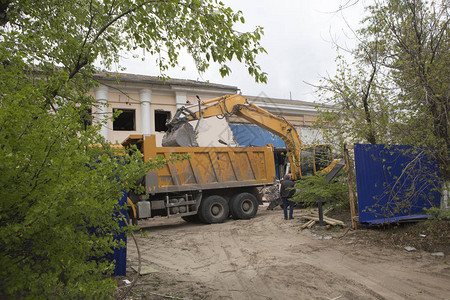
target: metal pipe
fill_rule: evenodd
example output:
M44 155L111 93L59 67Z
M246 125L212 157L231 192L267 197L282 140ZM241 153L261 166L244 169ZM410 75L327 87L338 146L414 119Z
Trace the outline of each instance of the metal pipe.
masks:
M323 200L321 197L318 201L318 205L319 219L319 226L325 226L326 224L323 219L323 208L322 203L323 205Z
M201 100L199 96L197 94L196 97L198 100L198 106L199 112L198 110L199 116L194 132L196 136L197 135L200 122L202 118L201 104Z

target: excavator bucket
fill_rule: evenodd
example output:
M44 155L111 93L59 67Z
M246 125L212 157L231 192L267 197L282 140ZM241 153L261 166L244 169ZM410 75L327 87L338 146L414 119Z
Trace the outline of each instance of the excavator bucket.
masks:
M191 124L186 121L182 122L179 122L172 127L167 131L163 137L162 142L162 147L199 147L195 137L195 133L193 128Z

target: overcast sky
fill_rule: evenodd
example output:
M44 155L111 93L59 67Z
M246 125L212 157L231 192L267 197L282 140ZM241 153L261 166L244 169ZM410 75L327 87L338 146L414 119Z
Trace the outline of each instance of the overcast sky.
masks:
M317 84L321 76L334 73L336 68L334 60L337 54L335 46L331 40L335 40L341 45L353 46L355 42L351 37L351 32L348 25L356 29L364 12L363 5L368 1L360 1L339 12L340 5L356 2L352 0L260 0L256 1L228 0L221 0L233 9L243 11L246 23L235 29L242 31L251 31L258 25L264 27L264 34L261 43L269 54L258 56L258 61L264 71L268 73L268 84L256 84L243 65L236 62L230 64L232 75L224 78L219 75L218 69L215 65L202 75L197 72L191 58L186 55L180 56L180 67L169 71L167 75L173 78L190 79L237 86L246 95L309 101L315 101L314 88L305 83ZM143 62L139 59L123 59L122 64L127 68L126 72L130 73L157 76L159 72L152 58ZM184 72L181 67L187 68Z

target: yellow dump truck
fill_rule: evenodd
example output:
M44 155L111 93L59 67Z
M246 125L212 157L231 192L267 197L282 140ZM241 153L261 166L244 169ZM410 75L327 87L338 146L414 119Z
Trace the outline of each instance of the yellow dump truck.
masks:
M121 144L125 147L135 145L143 153L144 161L160 156L169 160L174 155L187 155L191 158L179 161L169 161L160 169L151 171L142 179L146 192L141 195L130 193L128 202L132 202L130 214L134 220L150 218L156 216L181 217L187 221L194 221L199 220L205 223L221 223L231 215L234 219L250 219L256 215L261 199L259 190L265 186L273 184L276 180L273 148L269 145L265 147L156 147L156 141L155 136L131 135Z

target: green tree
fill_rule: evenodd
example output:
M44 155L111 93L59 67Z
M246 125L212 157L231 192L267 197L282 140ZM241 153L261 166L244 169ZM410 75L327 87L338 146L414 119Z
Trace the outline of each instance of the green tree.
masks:
M0 297L39 299L59 298L96 299L108 298L115 285L113 280L105 278L103 274L111 272L113 266L108 260L100 259L121 244L112 238L120 229L112 216L123 191L132 188L136 179L162 162L157 160L143 165L139 152L116 159L114 150L98 133L100 124L86 126L84 113L95 103L86 93L96 85L92 78L96 71L93 62L99 58L105 68L110 68L118 63L120 53L140 48L159 57L157 63L162 73L176 65L180 50L187 49L192 55L200 71L205 70L211 61L219 64L222 76L231 73L225 62L236 59L244 63L256 81L266 82L266 75L255 61L257 54L266 52L259 44L262 28L256 28L254 32L240 33L233 30L233 25L244 20L241 12L236 12L215 1L166 1L162 0L144 1L85 0L75 1L9 1L0 2L0 252Z
M320 113L317 124L320 127L325 128L324 135L331 143L341 145L348 139L360 142L373 144L390 142L392 138L390 135L388 123L393 116L390 113L390 103L387 99L387 94L385 90L380 87L380 76L376 62L368 65L362 64L358 61L350 63L346 61L341 55L335 60L338 64L337 74L332 78L322 79L322 84L319 88L319 96L326 101L318 106ZM334 130L327 130L331 127Z
M297 191L291 200L298 204L301 204L308 207L312 207L316 206L319 200L338 207L348 207L348 197L346 197L348 190L347 185L341 175L337 180L329 182L326 179L325 175L321 175L317 176L305 176L302 180L296 181L294 187Z
M373 5L367 7L368 15L362 22L363 26L356 32L360 43L352 52L353 63L342 62L335 77L325 78L319 90L323 99L328 100L330 104L335 105L336 110L332 111L325 109L321 119L322 123L330 125L336 129L341 141L349 138L353 142L386 143L406 144L430 149L438 163L443 189L442 206L447 207L450 184L449 92L450 88L450 42L448 1L396 0L374 1Z

